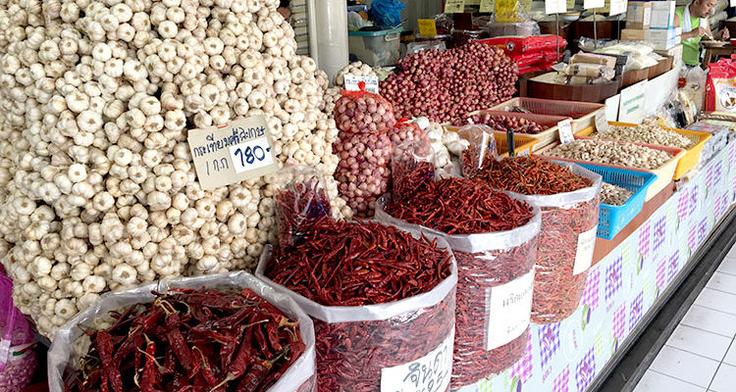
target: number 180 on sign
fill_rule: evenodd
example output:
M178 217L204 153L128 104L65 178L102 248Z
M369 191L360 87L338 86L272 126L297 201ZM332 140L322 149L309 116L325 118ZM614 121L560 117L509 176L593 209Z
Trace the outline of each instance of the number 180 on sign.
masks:
M261 138L236 145L229 148L233 162L235 172L239 174L248 171L259 169L273 164L273 157L267 139Z

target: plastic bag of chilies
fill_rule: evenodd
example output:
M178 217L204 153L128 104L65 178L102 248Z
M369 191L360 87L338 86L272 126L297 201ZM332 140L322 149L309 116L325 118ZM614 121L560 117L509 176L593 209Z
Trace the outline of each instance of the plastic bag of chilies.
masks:
M315 348L314 327L310 318L287 296L278 292L253 276L244 272L229 273L187 278L179 278L164 280L122 292L104 294L96 304L81 312L57 332L49 350L48 359L49 392L64 392L65 372L73 368L87 352L90 341L84 337L84 331L96 325L105 325L109 320L109 313L138 304L152 302L156 298L153 292L164 293L172 289L188 288L193 289L209 288L224 289L250 289L262 298L280 310L291 319L298 321L301 338L305 345L305 349L301 356L282 374L278 381L263 392L315 392Z

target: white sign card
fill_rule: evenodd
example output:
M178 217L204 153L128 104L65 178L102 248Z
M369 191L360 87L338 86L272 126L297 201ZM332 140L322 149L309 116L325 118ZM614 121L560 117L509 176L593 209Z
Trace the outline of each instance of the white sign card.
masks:
M567 13L567 0L545 0L545 13L548 14Z
M618 121L639 124L646 117L647 101L647 82L646 80L630 86L622 90L620 94L620 106L619 110Z
M608 121L606 117L606 111L607 110L603 109L602 110L598 110L595 114L595 124L597 132L604 132L608 130L609 126Z
M381 369L381 387L380 392L443 392L447 390L451 379L455 332L453 327L450 333L438 347L426 355L412 362L387 368Z
M584 0L584 9L586 9L603 8L605 5L605 0Z
M514 280L501 285L486 289L486 350L490 351L506 344L519 337L529 326L531 313L534 275L533 268L530 272Z
M344 78L345 89L349 91L360 91L360 82L365 82L365 91L370 92L375 94L379 94L379 82L378 77L374 76L359 76L351 74L347 74Z
M566 144L574 142L574 137L572 125L572 119L566 119L558 122L558 127L559 137L562 144Z
M582 233L578 236L578 240L575 263L573 271L573 275L577 275L586 271L591 267L593 258L597 231L597 226L591 230Z
M610 7L609 15L612 16L621 14L626 12L627 8L627 5L628 1L626 0L611 0Z
M201 186L205 191L270 174L278 170L278 166L273 155L271 138L265 116L259 115L246 118L239 118L221 126L189 130L188 140L196 171Z

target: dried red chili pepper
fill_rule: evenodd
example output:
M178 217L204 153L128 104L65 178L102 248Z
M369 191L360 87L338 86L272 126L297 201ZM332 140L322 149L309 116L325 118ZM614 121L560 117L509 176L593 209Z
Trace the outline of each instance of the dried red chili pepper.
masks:
M288 318L277 308L251 290L173 290L169 293L155 293L156 299L152 303L135 305L118 315L113 328L89 333L93 347L83 360L80 371L70 376L65 386L66 392L108 391L112 392L123 391L160 392L171 391L224 392L241 391L238 385L245 385L247 391L260 392L268 390L305 351L299 323ZM194 316L194 308L207 308L208 312L198 311L199 317ZM237 348L237 355L231 361L231 357ZM209 314L211 319L201 319ZM122 342L116 347L115 341Z
M280 184L275 192L276 212L276 222L278 230L278 240L280 246L291 246L299 239L304 228L310 226L313 221L331 214L331 206L327 192L322 181L321 176L312 170L296 168L283 176L291 180L285 184Z
M536 157L518 157L514 158L506 158L498 161L494 160L476 176L484 179L492 187L526 195L552 195L566 192L570 192L592 186L592 180L572 173L569 167L559 165L544 159Z
M410 363L425 356L453 337L455 298L451 255L434 242L423 238L418 239L406 232L372 222L343 222L325 218L317 221L305 232L302 241L289 248L276 250L272 259L265 255L257 272L297 294L297 302L308 299L317 303L328 312L331 306L354 307L357 313L367 306L377 309L383 304L410 299L436 291L441 282L440 290L445 290L432 305L420 304L413 310L390 316L376 316L380 311L374 311L372 318L364 321L315 321L317 346L318 390L330 391L374 392L381 390L382 370ZM449 368L446 377L449 384Z

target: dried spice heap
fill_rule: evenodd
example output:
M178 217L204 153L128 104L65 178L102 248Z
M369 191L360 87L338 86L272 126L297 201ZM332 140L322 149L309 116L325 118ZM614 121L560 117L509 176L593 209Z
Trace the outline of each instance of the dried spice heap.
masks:
M336 320L342 316L331 313L330 306L351 307L356 312L363 310L365 305L380 305L411 298L434 290L451 275L452 258L448 252L425 238L418 239L395 228L371 222L340 222L326 218L316 221L294 246L276 252L265 268L265 275L273 281L321 305L321 311L332 314ZM331 391L374 392L381 389L382 369L407 364L425 356L451 337L455 322L455 291L448 288L443 300L429 307L423 300L416 308L395 316L385 317L374 307L372 319L363 321L324 321L314 314L310 314L315 320L318 373L318 390ZM449 382L449 365L443 379Z
M401 200L394 200L386 206L386 212L394 217L415 224L419 224L449 234L470 234L496 232L510 230L528 223L534 214L528 204L513 199L501 192L495 191L481 180L460 178L449 178L436 181L429 181L416 192Z
M537 157L518 157L514 158L506 158L500 161L488 160L488 166L478 175L493 188L511 191L525 195L551 195L579 190L593 185L590 180L572 173L568 167L562 166Z
M462 125L471 124L481 124L490 126L493 130L506 132L510 130L514 131L515 133L528 134L538 134L544 132L547 128L535 122L525 118L502 115L498 115L487 113L478 113L470 116Z
M287 318L282 312L249 289L238 291L202 290L176 290L166 294L158 294L154 302L134 306L117 315L111 328L89 333L92 344L89 352L82 360L80 371L73 374L66 383L66 392L129 391L171 391L194 390L223 392L232 391L267 391L306 349L300 337L298 323Z

